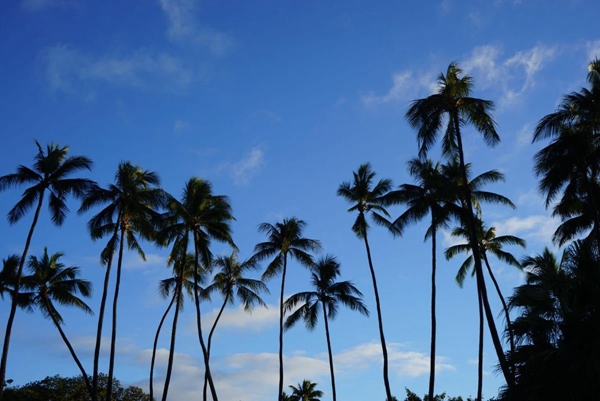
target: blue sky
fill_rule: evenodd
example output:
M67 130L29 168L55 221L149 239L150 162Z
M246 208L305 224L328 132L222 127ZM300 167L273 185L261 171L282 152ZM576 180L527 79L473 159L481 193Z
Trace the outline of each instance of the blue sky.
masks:
M308 223L305 236L321 240L325 252L337 255L342 265L342 278L352 280L364 293L372 318L343 310L331 326L339 398L344 400L385 399L374 300L364 248L349 230L354 217L335 189L367 160L380 177L391 177L396 185L411 181L405 163L417 154L415 134L403 119L409 101L434 93L437 76L454 60L475 79L474 96L495 101L500 145L490 150L472 130L466 130L465 151L475 174L496 168L506 174L506 182L488 188L511 198L519 209L485 206L483 218L501 234L519 235L528 241L527 250L510 249L517 256L542 252L557 224L544 209L532 170L532 157L545 143L531 144L532 131L540 118L554 110L562 95L585 85L587 62L600 54L600 37L596 30L600 3L586 0L456 1L307 2L170 0L123 2L94 2L82 0L20 0L0 4L0 115L3 148L0 175L12 173L19 164L29 165L36 151L34 140L70 145L72 155L86 155L96 162L88 176L103 185L110 183L119 161L128 160L160 175L163 187L177 197L192 175L211 180L215 193L229 195L236 219L233 228L241 259L251 256L254 245L264 239L257 231L258 224L296 215ZM402 238L394 239L381 229L372 229L372 250L380 287L385 328L391 360L391 387L400 399L406 387L425 394L428 377L430 244L423 242L426 223L409 228ZM247 315L237 307L227 309L215 335L212 357L217 389L223 400L257 401L275 397L277 386L277 279L269 283L273 294L264 297L269 306ZM157 283L171 272L165 267L166 251L145 243L146 263L131 253L126 254L121 298L116 376L125 383L146 387L154 331L168 302L158 297ZM439 252L437 390L464 396L476 393L477 321L475 282L469 279L461 290L453 280L461 260L445 261ZM54 374L79 374L52 323L37 314L17 314L7 373L18 385ZM97 261L104 242L92 243L84 226L92 214L77 216L75 200L64 227L54 228L43 214L32 242L31 254L40 255L46 245L50 252L64 252L66 265L78 265L96 287L90 306L98 310L103 272ZM312 332L297 327L285 334L285 386L309 378L331 398L323 326ZM190 302L182 315L170 398L191 399L199 394L202 373L201 354L194 332L193 309ZM95 318L65 309L65 329L90 372ZM0 223L1 256L21 252L32 215L13 226ZM490 338L486 337L484 394L494 396L503 380L495 373L495 357ZM522 281L521 273L494 260L493 268L506 295ZM287 281L287 294L307 289L309 273L292 262ZM18 199L22 190L8 190L0 194L0 212L5 214ZM161 336L157 382L161 386L166 364L168 334ZM202 305L207 325L220 303ZM441 234L440 249L453 244L448 232ZM214 244L215 254L230 253L226 245ZM5 322L9 305L4 301L0 317ZM492 306L500 313L500 302L492 297ZM389 210L396 217L403 208Z

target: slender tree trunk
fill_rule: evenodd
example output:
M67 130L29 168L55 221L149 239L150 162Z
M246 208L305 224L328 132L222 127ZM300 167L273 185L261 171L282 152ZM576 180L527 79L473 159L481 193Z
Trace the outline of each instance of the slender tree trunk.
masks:
M332 389L332 401L337 401L336 394L335 382L334 369L332 352L329 329L327 313L325 304L322 302L326 336L328 349L329 362L330 366L331 381Z
M207 358L210 363L210 356L212 340L213 335L219 320L222 314L229 299L228 294L224 299L224 301L214 322L209 334L207 344ZM205 371L204 383L203 388L203 399L206 399L207 395L208 376Z
M387 400L391 401L393 398L390 387L388 375L388 357L387 348L385 340L383 326L381 309L375 273L373 266L370 249L366 231L364 234L364 239L373 285L377 311L379 329L383 358L383 377Z
M178 275L175 292L175 296L176 300L175 309L172 327L171 340L170 346L168 363L164 386L163 391L162 401L167 401L168 391L172 370L175 349L176 335L177 324L180 310L181 308L181 302L183 295L183 270L185 267L185 252L184 254L182 264L182 272Z
M431 335L430 358L429 394L429 400L433 400L434 394L435 378L436 356L436 335L437 331L436 320L436 231L435 222L432 210L432 263L431 286Z
M505 315L506 323L509 336L509 341L512 355L515 351L514 335L508 307L495 277L490 266L489 262L485 253L483 253L484 261L486 265L487 269L503 306L503 310ZM512 374L514 375L514 369L511 369Z
M476 401L482 401L483 375L483 365L484 333L484 322L483 305L481 293L477 288L478 301L479 319L479 334L478 357L478 379L477 396Z
M28 252L33 234L37 223L42 205L43 204L44 192L41 192L39 198L37 206L31 226L27 236L24 250L22 255L20 261L14 288L14 296L12 297L10 310L5 333L2 353L2 357L0 363L0 401L2 401L3 397L6 375L6 371L8 354L12 329L17 307L19 290L25 262Z
M200 303L198 289L198 273L199 267L198 260L199 254L197 244L196 234L194 231L194 245L195 261L194 284L194 298L196 311L196 315L198 336L203 355L205 369L205 373L208 377L208 381L211 392L212 401L218 401L218 398L210 370L207 349L203 339L201 321L201 316Z
M85 382L86 387L90 396L93 394L93 389L88 376L75 351L72 346L61 327L60 322L56 319L55 315L51 312L54 308L52 307L50 302L47 298L43 298L46 308L50 312L49 314L55 326L58 330L62 339L69 350L71 355L78 367L80 371Z
M285 281L287 266L287 254L284 254L284 259L282 275L282 280L280 296L280 305L279 328L279 355L278 353L279 361L279 373L278 396L278 400L283 401L283 381L284 377L283 360L283 325L284 311L283 307L284 301L284 295Z
M504 353L487 296L483 274L481 253L479 249L477 237L477 230L472 203L472 197L468 182L462 145L458 116L456 113L453 117L455 126L459 157L460 166L462 174L464 195L467 206L467 222L469 229L469 240L473 253L478 290L481 292L486 318L494 347L499 361L502 372L507 384L510 388L514 387L514 378L508 363L506 360Z
M149 384L149 391L150 399L154 401L153 394L153 377L155 362L156 353L159 336L162 326L171 308L175 302L175 296L173 296L165 312L162 317L158 326L154 341L153 347L153 351L151 361L150 373Z
M110 276L114 253L114 248L112 253L111 252L108 260L104 279L103 290L99 313L95 347L94 352L93 372L92 381L93 394L92 395L92 401L98 401L98 385L99 363L101 344L103 324L110 277ZM121 213L119 212L113 235L109 241L109 245L113 239L117 237L119 227L118 223L120 220Z
M113 302L112 319L112 328L110 352L109 365L109 369L107 381L107 395L106 400L109 401L112 399L112 390L114 370L115 351L116 345L117 321L117 312L118 298L120 287L123 254L125 235L126 230L124 221L122 224L118 259L115 290Z

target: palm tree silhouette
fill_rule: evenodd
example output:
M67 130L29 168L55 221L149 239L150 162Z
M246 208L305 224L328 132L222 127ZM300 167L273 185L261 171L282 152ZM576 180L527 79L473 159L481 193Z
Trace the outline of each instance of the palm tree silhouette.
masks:
M34 159L33 169L22 165L17 167L17 172L0 177L0 191L24 184L33 184L24 191L22 197L9 212L7 217L10 224L16 223L35 205L34 217L27 236L24 249L21 256L14 283L14 292L18 293L25 263L33 234L40 214L46 192L48 192L51 219L54 224L60 226L64 222L68 209L66 201L68 195L72 195L78 198L82 197L86 190L94 186L94 182L88 179L78 178L68 178L74 173L84 169L91 170L92 161L84 156L68 156L69 147L51 143L47 146L45 151L39 143L35 141L38 151ZM7 361L12 329L17 306L17 297L13 297L5 332L0 367L0 400L2 400L5 383Z
M482 220L478 219L478 238L480 253L503 307L509 341L511 352L515 351L514 333L513 332L508 306L493 272L491 268L487 254L488 251L502 261L517 268L522 269L521 265L515 257L510 253L502 250L503 246L508 245L517 245L525 248L526 244L524 240L513 235L496 236L495 227L486 228ZM468 243L458 244L448 247L445 252L445 256L447 260L461 253L466 253L468 256L461 265L456 276L457 283L462 288L465 279L470 270L474 276L473 264L474 265L471 243L467 242ZM483 350L482 346L483 342L482 333L480 329L479 364L479 377L478 394L482 389L482 372ZM463 227L456 227L452 232L452 236L457 237L461 237L468 241L469 237L469 233L467 229ZM480 327L483 328L483 317L482 312L483 300L479 301L480 313Z
M493 102L476 98L470 96L473 85L472 78L467 75L462 76L462 71L454 61L449 66L445 75L441 73L438 79L438 91L426 98L414 100L411 104L406 114L406 118L411 126L418 130L417 137L420 155L425 156L435 143L440 131L444 130L444 135L442 139L442 151L444 155L451 157L458 155L461 176L464 183L468 182L461 127L471 123L482 136L487 145L494 146L501 141L495 129L495 122L490 114L493 108ZM479 296L483 303L490 333L503 375L508 385L512 386L514 379L504 354L499 336L487 298L481 266L481 259L477 245L477 230L471 192L469 185L462 185L463 197L466 208L464 218L470 233L469 238L474 250L477 283ZM443 127L446 120L448 125Z
M167 211L163 217L162 229L157 235L157 242L162 245L173 243L171 254L172 259L186 254L190 244L190 238L194 254L194 261L196 273L194 275L194 295L198 336L203 354L206 375L207 375L213 401L218 401L217 395L210 370L207 348L202 333L200 301L197 278L201 271L208 272L212 265L213 256L210 248L212 240L227 243L235 249L235 245L231 236L230 222L235 220L231 212L231 207L227 196L212 194L212 185L208 181L193 177L185 185L182 196L181 201L171 197L168 203ZM166 382L163 397L166 397L168 389L168 382Z
M168 314L173 306L177 303L177 307L182 311L185 292L192 300L194 292L194 282L203 283L205 279L201 273L194 281L193 276L195 272L195 265L193 255L188 253L183 265L180 260L175 261L171 259L168 261L170 265L173 265L173 276L169 278L161 280L159 284L159 293L162 298L168 298L172 294L169 304L159 323L155 336L151 361L149 388L149 394L151 399L153 399L153 375L155 363L156 353L160 332ZM204 290L199 288L200 292Z
M340 265L334 256L327 255L310 267L313 291L296 293L288 298L284 304L284 311L291 311L300 303L300 307L287 317L285 324L285 329L289 329L299 321L303 320L308 330L314 330L317 324L320 309L322 310L329 358L333 401L337 401L336 394L334 369L329 327L329 319L334 319L337 315L339 303L368 317L368 310L362 301L362 293L349 281L337 282L336 278L340 275Z
M337 194L345 199L353 205L347 212L358 211L358 215L352 227L353 231L359 239L363 239L365 246L372 280L376 303L380 338L383 356L383 376L386 395L388 399L392 398L388 375L388 356L383 327L383 322L375 272L372 261L368 237L369 225L366 218L366 214L370 214L374 222L387 228L393 233L398 233L396 228L389 221L390 216L385 207L392 202L389 195L393 183L388 179L379 180L373 187L374 174L369 163L360 165L357 172L353 172L353 181L342 183L338 189Z
M408 208L393 223L397 230L402 233L409 224L418 222L429 214L431 215L431 223L426 232L425 239L431 238L432 243L431 300L431 331L430 356L429 399L433 400L434 395L435 375L436 338L437 334L436 317L436 257L437 231L441 228L447 227L450 216L448 205L452 202L454 194L450 192L452 187L442 173L439 163L433 163L430 159L424 160L413 158L407 163L409 173L416 181L416 185L410 184L402 184L398 190L392 192L395 202L406 204Z
M207 342L207 355L209 360L213 334L224 310L227 303L234 305L236 296L241 300L245 311L251 311L255 305L266 307L265 303L259 295L262 292L269 292L268 288L261 280L251 279L243 276L247 271L257 269L258 265L255 259L251 259L241 262L237 260L236 252L235 251L229 256L219 256L213 262L213 266L220 268L213 279L213 283L206 288L206 293L209 294L215 291L220 293L223 297L223 302L210 331ZM206 396L208 376L205 376L203 392Z
M294 258L302 264L306 266L310 266L314 263L313 258L308 252L320 250L321 246L318 240L303 238L302 233L307 224L304 221L295 217L285 218L282 222L278 222L273 225L269 223L263 223L258 226L258 232L263 233L267 236L267 241L257 244L254 249L255 253L251 258L258 262L273 257L262 276L263 281L267 280L281 273L279 332L279 376L278 397L279 401L282 401L283 393L283 360L284 300L285 280L287 269L288 257Z
M109 240L101 255L101 261L106 267L103 290L98 321L94 358L92 384L94 391L93 400L98 401L98 366L101 342L103 322L108 291L109 281L114 254L118 249L116 281L113 299L111 340L107 392L107 399L111 398L114 367L117 325L117 309L120 286L124 245L126 239L128 249L137 251L138 255L145 261L145 255L136 238L136 233L147 239L152 236L152 226L151 221L158 217L157 209L161 208L164 204L166 199L164 191L158 187L159 179L157 174L127 162L121 162L115 174L115 183L110 185L107 189L95 187L88 191L83 199L79 213L83 213L97 206L107 205L88 222L88 229L93 240L97 240L109 234Z
M303 382L299 383L297 387L290 385L289 388L293 391L289 397L289 401L320 401L320 399L323 395L323 392L315 389L318 383L313 383L309 380L303 380Z
M67 267L58 261L64 254L59 252L49 256L46 247L41 259L31 255L27 265L32 274L23 278L24 287L31 291L32 304L40 309L44 316L51 319L79 369L85 382L90 397L94 392L88 376L75 351L68 339L61 326L64 321L54 304L56 302L64 306L71 306L80 309L89 314L93 314L92 310L77 294L87 298L91 297L92 284L88 281L78 278L80 268L75 266Z

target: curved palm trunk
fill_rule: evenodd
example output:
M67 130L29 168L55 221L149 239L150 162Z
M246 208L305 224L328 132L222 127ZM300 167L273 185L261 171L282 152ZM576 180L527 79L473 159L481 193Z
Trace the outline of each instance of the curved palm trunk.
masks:
M219 320L222 314L229 299L229 295L227 295L224 300L224 301L214 322L209 334L207 342L207 357L210 361L210 355L212 339L215 330ZM205 375L203 389L203 399L206 399L207 395L208 376L205 371Z
M202 350L205 368L205 374L208 378L209 387L211 391L212 401L218 401L217 395L210 370L207 349L203 339L201 321L201 314L199 297L198 290L198 268L199 270L198 261L199 253L198 251L196 233L194 233L194 243L195 263L194 286L194 297L196 312L197 327L199 340ZM205 397L203 401L207 401Z
M485 314L492 340L500 365L503 375L509 388L514 387L514 377L505 356L495 323L493 314L490 307L484 280L480 252L477 239L477 230L472 203L472 197L467 178L459 124L459 118L456 113L453 117L455 127L459 156L459 160L462 174L464 194L467 207L467 222L469 229L469 240L473 254L478 291L481 293Z
M503 306L503 309L505 316L509 337L509 341L511 349L511 353L514 354L515 351L514 334L507 304L493 273L486 255L484 251L483 256L486 266L489 274L495 287L495 288Z
M323 307L323 312L325 327L326 338L327 340L328 352L330 368L331 379L332 389L332 400L337 401L336 396L335 380L334 373L334 369L332 352L328 322L327 313L326 308L324 303L322 303Z
M182 294L183 280L183 274L179 274L177 281L175 292L176 302L175 306L175 310L172 327L171 340L168 363L164 386L163 391L162 401L167 401L168 391L172 370L174 356L176 337L176 333L177 325L179 314L181 307ZM185 260L182 261L182 266L186 265L185 264ZM185 259L185 253L184 256Z
M149 391L150 399L154 401L153 392L153 377L155 362L156 353L159 336L162 326L171 308L175 302L175 295L171 300L165 312L162 317L158 326L154 341L153 347L153 351L151 361L150 373L149 384Z
M109 283L112 264L114 254L111 252L107 265L105 275L102 295L98 320L95 349L94 350L94 358L93 367L92 386L93 390L92 397L92 401L98 401L98 387L99 361L103 324ZM118 224L116 224L113 236L109 242L118 235ZM120 212L117 220L120 221Z
M80 371L85 382L86 387L90 396L93 394L93 389L88 376L84 368L76 354L72 346L61 327L60 323L52 313L49 314L55 326L58 330L62 339L69 350L71 355L78 367ZM48 311L52 311L54 309L51 305L50 301L46 298L43 298L45 304Z
M282 275L282 280L280 296L280 308L279 331L279 373L278 396L278 401L283 401L283 380L284 376L283 363L283 322L284 312L283 308L284 298L284 293L285 281L287 265L287 254L284 254L284 259Z
M110 352L109 367L107 382L107 395L106 400L108 401L112 399L112 389L114 369L114 364L116 343L117 321L117 312L118 298L120 286L123 252L124 246L125 228L121 227L121 236L120 240L118 262L117 266L116 281L112 313L113 313L112 320L112 328Z
M383 362L383 377L387 400L392 400L393 398L390 387L388 375L388 357L387 348L384 335L382 317L380 302L377 286L376 277L372 262L371 254L366 232L364 234L364 241L366 249L373 285L377 311L381 345L382 346Z
M25 261L27 256L31 241L39 216L42 205L43 204L44 192L41 192L40 196L31 226L27 236L24 250L20 261L14 288L14 295L12 299L11 306L7 323L3 345L2 356L0 363L0 401L3 399L3 394L5 383L7 362L10 340L14 318L16 313L18 293L23 272Z
M484 329L484 322L483 305L481 293L478 289L477 291L478 297L479 323L479 334L478 357L478 379L477 396L476 401L482 401L483 374L483 363Z
M430 357L430 365L429 390L429 400L434 400L435 373L436 345L436 335L437 331L436 318L436 234L435 221L432 214L432 263L431 286L431 334Z

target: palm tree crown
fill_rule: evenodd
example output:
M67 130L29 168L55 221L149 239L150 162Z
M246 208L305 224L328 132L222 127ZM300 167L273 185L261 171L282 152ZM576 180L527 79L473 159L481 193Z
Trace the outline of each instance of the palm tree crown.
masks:
M302 383L299 383L297 387L292 385L288 387L293 391L289 397L289 401L320 401L320 399L323 395L323 392L319 390L316 390L317 383L313 383L309 380L304 379Z
M267 280L281 273L281 280L279 320L279 373L278 400L282 401L283 397L283 337L284 325L283 321L284 313L284 302L285 280L287 268L288 255L306 266L311 266L313 263L313 257L307 252L312 251L317 251L321 248L320 241L303 237L302 232L306 225L304 221L295 217L291 217L275 224L265 223L260 224L258 228L260 232L266 234L267 240L256 245L254 249L255 253L252 257L253 260L259 261L273 257L262 276L262 280Z

